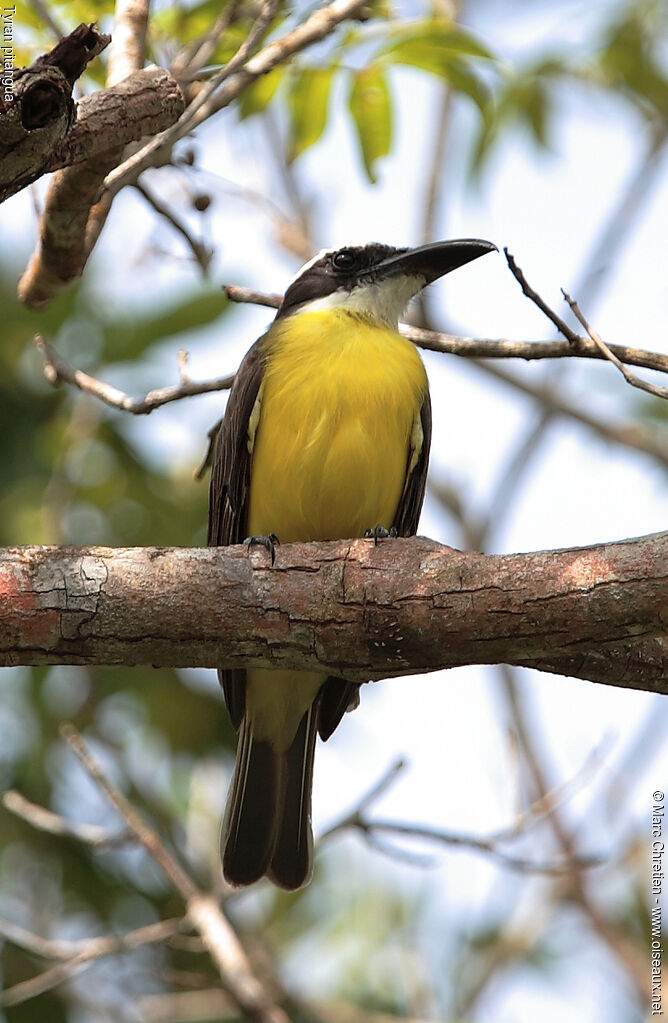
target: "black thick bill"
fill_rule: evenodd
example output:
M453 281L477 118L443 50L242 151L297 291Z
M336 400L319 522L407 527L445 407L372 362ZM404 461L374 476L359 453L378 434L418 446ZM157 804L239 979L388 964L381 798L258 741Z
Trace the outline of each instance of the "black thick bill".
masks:
M375 280L401 275L406 275L424 278L427 285L448 273L492 251L499 251L493 243L477 239L461 239L438 242L410 249L400 250L369 269L373 274Z

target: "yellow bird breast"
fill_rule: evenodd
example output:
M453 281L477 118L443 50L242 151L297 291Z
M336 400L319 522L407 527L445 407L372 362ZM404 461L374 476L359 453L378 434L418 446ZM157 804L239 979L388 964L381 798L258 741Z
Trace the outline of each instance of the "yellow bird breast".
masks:
M405 481L413 431L428 388L425 370L415 346L392 329L340 309L299 313L273 325L266 336L267 360L253 445L248 530L253 534L276 533L282 542L334 539L361 536L367 527L392 524Z

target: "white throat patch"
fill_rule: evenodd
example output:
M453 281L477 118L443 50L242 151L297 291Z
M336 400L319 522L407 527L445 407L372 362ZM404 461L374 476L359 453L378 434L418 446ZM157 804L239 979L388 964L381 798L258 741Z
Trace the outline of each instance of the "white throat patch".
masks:
M334 309L343 309L371 318L396 330L400 319L410 301L425 285L425 277L400 275L358 286L351 291L340 289L326 296L305 302L296 309L296 313Z

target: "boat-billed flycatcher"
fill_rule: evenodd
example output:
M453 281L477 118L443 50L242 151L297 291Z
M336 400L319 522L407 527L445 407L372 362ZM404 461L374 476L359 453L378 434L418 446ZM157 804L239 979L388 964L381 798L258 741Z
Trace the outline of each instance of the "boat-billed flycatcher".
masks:
M287 289L272 326L248 351L235 378L215 447L210 492L209 545L226 545L274 535L283 543L360 537L379 525L401 536L415 535L424 495L431 431L431 412L427 377L416 347L397 332L398 321L410 299L432 281L496 248L490 242L469 239L441 242L412 249L373 244L323 252L304 266ZM224 875L231 884L247 885L265 875L285 889L297 889L308 881L312 868L311 795L315 733L327 740L357 695L358 685L314 672L250 668L218 671L231 718L240 736L224 825L222 851Z

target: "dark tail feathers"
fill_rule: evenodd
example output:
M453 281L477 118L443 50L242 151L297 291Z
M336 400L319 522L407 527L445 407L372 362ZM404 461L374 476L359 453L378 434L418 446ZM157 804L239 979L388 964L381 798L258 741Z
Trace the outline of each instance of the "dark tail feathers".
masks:
M313 845L310 817L314 751L318 720L318 703L317 699L301 721L292 744L285 753L276 753L267 742L254 740L246 718L241 725L236 764L226 811L221 844L224 876L229 883L238 886L249 885L266 874L275 883L286 890L295 890L307 883L312 873Z

